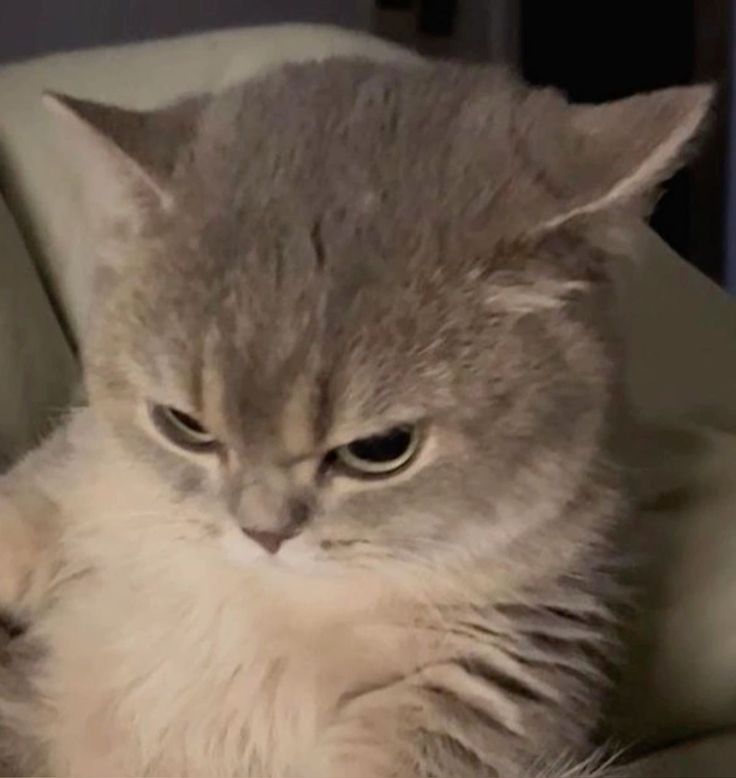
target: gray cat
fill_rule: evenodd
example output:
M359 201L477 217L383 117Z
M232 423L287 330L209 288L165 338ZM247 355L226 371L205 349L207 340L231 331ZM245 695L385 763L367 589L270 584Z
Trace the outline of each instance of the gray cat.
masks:
M27 628L0 653L0 761L8 773L78 776L313 776L317 778L481 778L564 773L563 764L589 755L612 648L610 606L616 596L611 536L625 511L624 490L610 453L619 371L606 268L627 251L626 231L651 204L653 191L677 166L706 113L711 91L705 87L672 89L600 106L571 106L556 91L531 89L501 69L446 64L386 64L340 59L285 67L215 96L197 96L148 115L57 96L47 99L65 118L95 210L95 304L82 345L90 403L0 481L0 603Z

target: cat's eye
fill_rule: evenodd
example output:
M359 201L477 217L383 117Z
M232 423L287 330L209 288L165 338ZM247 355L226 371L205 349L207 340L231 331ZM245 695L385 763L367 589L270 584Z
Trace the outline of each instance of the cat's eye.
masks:
M416 426L407 424L394 427L380 434L355 440L334 450L334 461L350 474L358 476L378 477L392 475L404 469L414 458L418 451L420 439L419 432Z
M151 418L156 428L170 443L183 449L198 453L204 453L212 451L218 446L218 442L197 419L182 411L167 405L150 404L150 411Z

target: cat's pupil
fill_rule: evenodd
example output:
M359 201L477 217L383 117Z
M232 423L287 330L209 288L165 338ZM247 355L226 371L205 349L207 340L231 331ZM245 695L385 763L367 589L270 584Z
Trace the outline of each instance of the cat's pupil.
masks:
M217 441L198 420L184 412L170 406L160 405L149 405L149 412L152 420L159 433L164 436L167 440L180 448L195 452L209 452L217 445Z
M200 423L195 419L187 414L174 408L168 407L167 411L172 418L183 427L195 433L203 435L207 433Z
M348 449L355 458L364 461L374 463L389 463L401 458L412 445L413 433L410 427L396 427L386 433L357 440L348 445Z

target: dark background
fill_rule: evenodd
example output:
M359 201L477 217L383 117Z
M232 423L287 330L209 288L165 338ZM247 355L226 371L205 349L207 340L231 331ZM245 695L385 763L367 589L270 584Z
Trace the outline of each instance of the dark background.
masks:
M729 118L731 111L730 67L734 21L731 0L668 0L664 2L629 2L617 0L0 0L0 61L10 61L53 51L152 38L214 28L289 21L325 22L371 31L414 47L430 55L510 62L534 83L557 85L577 101L602 101L649 89L706 80L719 83L717 112L699 157L689 171L678 174L668 185L653 217L653 227L680 253L720 284L729 279L736 292L736 206L729 203L727 172L730 159Z

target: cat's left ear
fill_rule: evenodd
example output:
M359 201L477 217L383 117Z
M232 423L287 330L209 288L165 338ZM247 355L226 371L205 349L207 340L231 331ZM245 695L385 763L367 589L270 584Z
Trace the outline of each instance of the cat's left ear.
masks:
M568 105L566 125L571 129L568 168L575 191L562 209L541 227L553 227L579 216L619 208L645 215L654 203L659 186L687 161L692 144L702 129L714 96L714 89L708 85L671 88L598 105Z
M169 184L178 153L182 144L193 131L193 115L198 111L199 103L195 97L167 108L149 112L131 110L48 92L42 97L46 105L63 120L71 145L71 151L85 189L96 206L106 207L118 215L127 212L139 216L149 208L171 209L173 202Z

